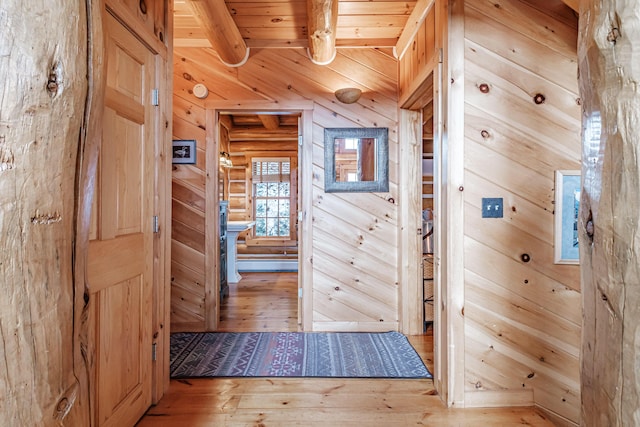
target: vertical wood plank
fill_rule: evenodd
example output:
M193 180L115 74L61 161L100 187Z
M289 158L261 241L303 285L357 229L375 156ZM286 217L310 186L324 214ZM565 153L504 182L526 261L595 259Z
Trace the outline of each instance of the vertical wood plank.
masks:
M219 284L219 242L220 238L219 229L219 187L218 183L219 175L219 133L218 129L219 123L219 116L218 111L209 108L206 112L206 162L207 166L206 175L205 202L205 267L204 271L205 283L204 290L205 324L206 330L213 331L217 329L219 318L220 293L217 288Z
M444 106L444 121L449 135L443 142L443 152L449 153L442 163L442 178L443 188L441 217L444 223L441 229L445 235L441 251L442 257L440 261L441 273L443 280L441 300L444 307L442 326L443 342L439 350L447 353L444 362L448 370L446 392L448 405L464 406L464 371L465 367L464 320L464 193L464 100L465 83L464 52L464 0L453 0L450 4L450 22L445 37L447 49L444 66L446 91L443 98L447 100Z
M420 288L422 281L422 276L419 269L414 268L421 258L421 241L422 233L418 233L422 226L421 215L421 185L422 135L421 112L401 109L399 113L400 166L399 219L399 264L400 268L399 281L403 286L399 287L399 291L401 331L409 335L416 335L422 333L423 328L422 315L422 298L416 298L416 295L421 295Z

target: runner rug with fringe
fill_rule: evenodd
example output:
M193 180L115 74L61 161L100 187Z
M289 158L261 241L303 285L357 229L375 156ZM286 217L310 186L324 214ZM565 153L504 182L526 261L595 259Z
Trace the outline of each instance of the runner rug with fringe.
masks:
M175 333L171 335L170 366L171 378L218 377L327 377L350 378L433 378L417 353L405 336L397 332L373 333L356 332L352 333L342 332L329 333L313 332L250 332L234 333L211 332L207 333Z

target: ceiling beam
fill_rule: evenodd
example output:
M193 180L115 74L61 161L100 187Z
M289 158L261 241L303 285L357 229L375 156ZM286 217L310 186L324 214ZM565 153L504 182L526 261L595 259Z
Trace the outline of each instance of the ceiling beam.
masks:
M336 39L338 12L338 0L307 0L307 13L308 35L308 55L312 62L319 65L326 65L332 62L336 55Z
M260 115L258 116L264 127L268 130L275 130L279 128L280 124L278 115L264 114L266 115Z
M236 67L243 65L247 60L249 56L249 49L246 45L232 17L223 0L185 0L186 4L190 7L195 17L199 24L204 30L206 36L212 47L218 54L222 62L227 66Z

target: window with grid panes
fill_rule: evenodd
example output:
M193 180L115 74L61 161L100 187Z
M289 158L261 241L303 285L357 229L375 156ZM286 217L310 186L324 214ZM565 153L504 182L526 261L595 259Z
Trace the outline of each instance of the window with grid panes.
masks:
M255 238L289 238L291 234L291 165L290 158L252 158L252 180L254 208Z

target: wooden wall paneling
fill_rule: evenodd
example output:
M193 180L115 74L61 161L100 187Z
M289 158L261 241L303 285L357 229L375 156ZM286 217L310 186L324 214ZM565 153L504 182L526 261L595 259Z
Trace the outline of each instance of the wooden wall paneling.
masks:
M371 261L378 262L390 270L394 267L396 260L396 254L391 254L385 250L384 243L389 241L387 236L393 237L396 233L383 234L376 230L375 234L364 229L350 221L339 220L329 211L325 211L316 204L314 204L314 224L318 229L331 234L332 238L351 245L354 249L344 255L349 258L352 253L358 253L363 257L369 257Z
M465 13L465 37L490 50L496 54L515 63L535 73L564 88L577 90L576 67L576 58L568 56L564 53L559 53L549 48L543 41L553 36L549 33L544 39L535 34L525 34L513 30L503 23L480 13L471 5ZM509 44L502 43L503 40L509 40ZM545 58L545 61L540 61L540 58Z
M466 189L468 197L467 203L477 209L481 209L482 199L483 195L490 194L495 197L502 197L504 204L504 216L509 223L521 231L535 236L539 239L548 242L553 240L553 211L543 208L538 204L532 202L518 194L508 190L483 176L474 173L468 170L466 173L466 182L468 182Z
M576 169L578 165L575 156L575 151L570 148L565 150L563 144L555 144L553 140L542 138L540 133L530 134L523 129L485 113L471 104L466 105L465 137L469 140L494 152L507 154L509 158L522 164L526 164L528 168L535 170L548 171L554 170L555 165L561 164L570 165L568 169ZM512 141L519 141L519 144L513 144Z
M337 302L350 307L362 314L365 321L376 321L381 322L388 321L395 322L397 318L395 305L372 297L368 294L366 288L360 290L356 287L352 287L340 282L337 284L334 278L328 277L319 272L314 277L314 287L317 292L323 295L323 298L333 302ZM353 321L353 318L345 313L338 311L332 318L338 321Z
M498 337L505 364L510 358L530 368L534 375L522 383L534 388L533 400L550 415L569 422L577 422L575 406L579 400L576 341L580 335L580 279L577 267L553 264L553 194L555 170L577 168L581 156L575 139L580 130L580 110L577 104L575 43L577 27L555 18L550 5L546 8L517 0L507 0L497 9L488 2L469 0L465 2L465 169L465 259L466 277L465 314L468 340L467 367L469 398L467 405L483 404L483 393L474 393L473 378L483 378L483 387L496 391L522 393L517 381L478 371L483 354L476 354L477 328L495 324L499 329L484 331L486 337ZM503 219L489 220L481 218L481 197L502 197L505 202ZM538 355L530 349L546 350L547 355ZM522 262L521 254L528 254L532 261Z
M371 49L346 49L340 53L333 68L311 66L303 50L280 51L265 50L257 51L243 67L230 71L211 61L198 60L209 69L206 76L214 76L218 88L216 92L229 100L227 104L242 108L254 102L268 99L279 100L276 108L290 102L314 100L314 112L306 115L306 140L302 149L308 149L307 170L301 170L308 178L308 190L302 194L309 200L309 208L302 213L306 231L300 239L307 244L306 255L301 249L301 262L308 266L307 273L301 273L305 310L310 314L316 307L312 276L316 266L310 262L313 252L322 239L332 242L331 235L324 234L318 239L310 237L316 235L312 212L313 184L325 166L315 153L323 144L323 127L334 127L343 122L347 127L358 126L382 126L389 127L391 135L392 182L390 194L352 195L358 205L357 212L368 212L366 224L376 219L384 230L389 229L384 238L377 240L382 248L387 247L390 254L395 253L392 242L396 240L397 205L386 200L390 197L396 199L397 185L398 141L396 133L397 109L393 86L395 60L387 52ZM356 84L364 88L371 88L371 93L358 104L348 106L338 103L333 94L334 90L344 84ZM177 49L176 60L188 66L180 71L189 73L188 64L196 63L196 54L189 49ZM178 101L177 119L192 121L188 116L192 116L195 108L182 101ZM347 207L347 216L353 216L352 205L346 197L336 197L332 204ZM230 195L231 203L240 203L243 192L239 186L234 185L234 191ZM310 315L301 321L306 331L314 328L313 320ZM391 263L392 286L397 286L397 266ZM351 326L360 329L364 328L361 323L353 324L345 320L340 322L340 328ZM234 182L235 167L230 172L230 180ZM377 64L385 64L381 72L376 71ZM196 117L196 127L201 124ZM316 167L310 167L312 162L316 163ZM382 327L376 323L375 329ZM206 109L211 107L205 102ZM346 209L340 206L339 211Z
M263 95L249 84L244 83L238 79L238 75L244 67L236 68L231 68L221 65L215 52L211 49L200 49L196 48L186 49L176 49L176 54L179 56L181 61L186 63L190 69L197 71L196 76L201 76L203 83L207 84L211 91L223 100L235 99L242 100L262 99L267 100L271 100ZM215 101L215 97L208 98L205 103ZM213 62L217 66L211 66Z
M528 300L541 304L546 310L571 322L577 324L581 322L580 294L559 281L555 280L540 272L531 269L519 260L501 253L490 246L472 239L465 239L465 252L467 256L477 253L483 253L483 259L469 258L469 262L465 264L466 270L475 273L482 278L487 266L499 265L504 267L494 271L489 280L494 283L518 293Z
M477 11L490 19L500 22L512 30L533 40L543 41L546 47L571 59L575 62L576 58L577 35L576 26L577 20L575 16L570 22L564 22L553 16L552 9L560 2L547 2L545 6L540 5L536 6L527 4L527 0L522 1L508 1L501 3L498 9L492 2L475 2L469 5L469 10ZM573 89L577 88L577 80L572 85Z
M500 8L479 0L466 0L465 5L465 76L467 80L465 95L465 258L465 291L466 381L469 397L466 406L491 404L497 394L524 389L533 389L532 401L562 425L576 423L580 417L575 408L579 405L578 346L581 325L580 280L577 266L553 264L554 170L576 168L579 164L580 154L577 136L580 131L580 109L577 104L575 39L577 28L555 18L551 4L546 8L517 0L504 1ZM481 219L481 201L482 197L503 197L504 217L500 219ZM482 369L487 362L494 364L498 362L515 368L498 371ZM523 367L531 371L523 379ZM531 258L527 261L521 257L525 254Z
M570 109L577 110L577 105L576 101L557 109L549 105L546 99L548 97L552 99L552 95L547 95L536 90L528 99L523 96L516 96L500 87L498 79L491 80L491 72L479 70L472 63L468 63L470 83L475 87L469 89L467 98L469 104L479 108L484 108L485 114L489 114L504 122L516 122L521 124L520 129L524 132L548 142L550 146L555 145L557 150L562 150L570 156L575 158L576 148L569 143L575 139L575 133L579 128L579 119L563 112ZM548 123L547 128L540 128L531 117L538 117ZM541 95L542 103L537 106L534 99ZM550 88L551 94L558 91L554 88ZM483 90L488 92L483 94Z
M332 252L328 252L328 248L326 246L321 249L317 249L314 258L314 263L318 263L318 270L322 271L323 276L333 279L335 284L338 281L344 285L368 293L370 297L386 303L390 306L394 305L393 301L397 300L398 294L397 289L398 285L393 282L393 278L386 275L370 275L368 269L349 263Z

